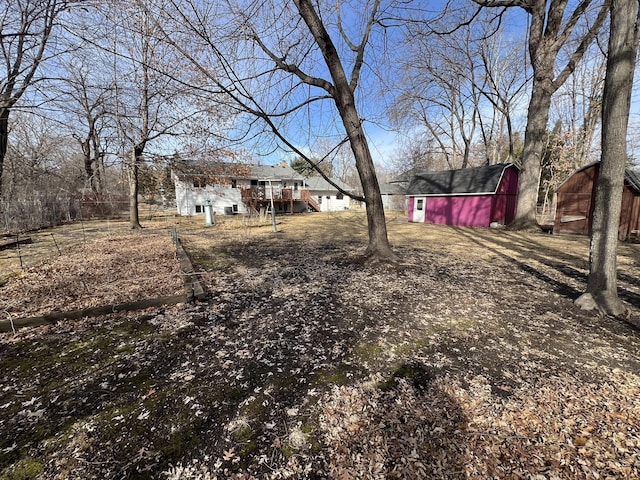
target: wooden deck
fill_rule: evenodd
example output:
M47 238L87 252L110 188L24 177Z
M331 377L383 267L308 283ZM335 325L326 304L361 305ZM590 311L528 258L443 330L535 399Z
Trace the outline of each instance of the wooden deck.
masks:
M311 195L309 190L279 189L271 189L263 187L258 187L254 188L246 188L242 189L241 194L243 203L250 209L260 210L263 206L268 210L273 200L274 206L279 206L278 210L283 211L287 214L294 214L294 204L297 202L304 202L305 206L305 212L311 209L315 211L320 211L320 207Z

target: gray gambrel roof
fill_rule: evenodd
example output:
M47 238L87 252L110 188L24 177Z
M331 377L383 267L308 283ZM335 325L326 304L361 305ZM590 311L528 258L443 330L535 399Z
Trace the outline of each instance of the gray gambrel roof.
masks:
M415 174L407 189L407 195L453 195L476 194L492 194L496 192L505 170L514 164L500 164L456 170L452 170L433 172L423 172Z

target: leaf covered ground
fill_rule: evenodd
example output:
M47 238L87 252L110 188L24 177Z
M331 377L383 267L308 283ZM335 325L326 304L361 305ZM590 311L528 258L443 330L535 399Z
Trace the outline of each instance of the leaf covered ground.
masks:
M16 274L2 287L0 299L0 315L4 318L30 317L55 312L85 309L91 307L116 304L144 299L183 294L184 288L179 262L175 258L176 249L168 232L109 233L71 244L52 256L33 264Z
M578 310L571 301L584 289L588 251L588 239L410 224L389 217L390 239L402 260L399 266L369 266L359 258L366 244L366 230L362 213L281 217L278 233L239 219L207 228L185 221L177 227L209 293L208 301L21 330L0 336L0 478L84 479L155 478L178 479L249 478L423 479L546 478L640 478L640 333L633 323L640 321L640 245L620 245L620 296L632 307L631 323L596 317Z

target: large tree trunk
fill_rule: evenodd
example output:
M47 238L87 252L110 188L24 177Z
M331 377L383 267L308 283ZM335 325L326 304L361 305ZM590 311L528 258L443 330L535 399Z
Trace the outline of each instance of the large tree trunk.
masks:
M9 108L0 108L0 198L2 198L2 186L3 172L4 162L8 148L9 122L8 123L9 118L10 110Z
M596 190L590 249L589 272L586 293L575 302L583 308L597 309L604 314L618 317L626 314L626 309L617 295L617 254L618 234L627 154L626 145L631 96L636 58L638 50L638 0L613 0L611 6L611 22L608 55L603 99L602 120L602 157Z
M528 110L527 125L525 133L524 152L520 174L516 216L509 228L519 230L538 230L539 226L536 219L536 215L541 169L541 161L543 152L551 102L552 90L549 83L534 79L532 93Z
M361 181L366 202L366 208L368 225L369 243L365 254L371 261L396 261L397 257L392 250L388 240L384 210L378 182L373 161L357 110L355 103L354 93L357 83L352 76L352 84L347 78L339 55L328 32L314 8L313 2L309 0L294 0L301 16L307 25L321 51L334 83L334 88L323 87L330 92L334 100L349 139L351 148L354 154L357 170Z
M374 165L364 132L354 104L350 102L346 105L342 105L338 107L348 134L352 151L356 160L356 166L362 186L366 204L366 208L369 242L365 255L373 260L393 260L397 259L390 246L388 239L384 209Z

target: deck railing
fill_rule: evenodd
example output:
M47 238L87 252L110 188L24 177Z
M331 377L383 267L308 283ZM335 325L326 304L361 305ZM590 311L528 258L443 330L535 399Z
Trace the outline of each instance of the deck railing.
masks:
M282 188L274 186L273 188L268 187L259 187L243 188L241 192L243 201L248 200L269 200L273 197L274 200L281 200L285 201L296 200L303 200L308 197L309 191L305 190L286 188Z

